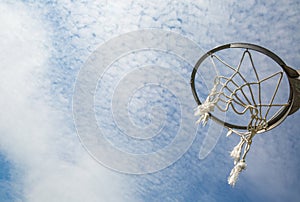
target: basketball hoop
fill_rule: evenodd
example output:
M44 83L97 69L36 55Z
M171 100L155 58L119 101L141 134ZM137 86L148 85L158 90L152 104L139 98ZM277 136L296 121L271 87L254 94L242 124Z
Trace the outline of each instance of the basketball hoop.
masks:
M300 83L299 72L289 67L274 53L262 47L256 45L245 43L233 43L217 47L209 51L200 58L193 69L191 76L191 86L193 95L198 106L194 114L199 117L197 123L202 122L204 126L210 118L228 129L227 136L234 134L240 136L240 142L235 146L230 155L234 160L234 166L228 178L228 184L234 186L238 178L239 173L246 168L245 158L250 149L253 137L257 134L265 132L272 129L282 123L287 116L297 111L300 106ZM207 90L206 94L201 91L205 89L203 78L204 73L210 74L215 69L216 76L212 77L209 74L207 78L213 78L210 85ZM230 117L235 117L228 121L222 120L215 115L215 111L222 113L229 113ZM204 101L200 102L200 96ZM228 61L233 61L231 65ZM282 95L286 95L284 100ZM196 88L197 83L200 87ZM257 65L254 60L258 61ZM245 64L247 59L248 64Z

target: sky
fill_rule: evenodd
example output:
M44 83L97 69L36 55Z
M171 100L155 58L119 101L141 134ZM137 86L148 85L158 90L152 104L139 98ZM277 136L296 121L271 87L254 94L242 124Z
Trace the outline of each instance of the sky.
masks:
M198 119L193 115L196 104L189 86L190 76L194 65L202 54L219 45L234 42L254 43L272 50L290 66L296 69L300 62L300 47L294 45L300 42L300 28L299 1L262 1L254 0L242 2L236 0L194 1L107 1L66 1L10 1L2 0L0 4L0 92L1 96L0 103L2 114L0 120L0 201L110 201L114 202L131 201L200 201L298 201L300 191L299 152L299 112L290 116L278 127L254 138L251 150L247 157L247 170L243 171L234 189L227 184L227 177L232 167L232 160L228 154L239 141L236 136L226 137L226 130L210 121L205 128L194 123Z

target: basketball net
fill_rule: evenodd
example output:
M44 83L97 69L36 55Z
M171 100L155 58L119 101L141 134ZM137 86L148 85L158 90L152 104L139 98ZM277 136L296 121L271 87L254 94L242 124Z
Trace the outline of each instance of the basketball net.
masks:
M217 107L221 112L226 112L231 108L237 115L243 115L247 112L249 112L251 116L247 126L247 130L243 132L230 128L226 136L229 136L234 133L240 137L240 141L233 149L230 154L234 161L234 166L229 175L228 182L231 186L235 185L239 175L247 166L245 160L246 156L250 149L253 137L258 133L263 131L267 128L269 117L268 117L271 107L276 106L285 106L288 104L273 104L274 100L283 76L283 72L277 72L265 78L261 79L259 77L253 63L250 52L247 49L244 53L241 61L237 68L232 67L215 55L211 55L212 59L215 58L223 64L233 72L231 76L228 77L217 75L214 80L214 84L209 94L204 102L196 108L195 113L196 116L200 116L197 123L203 122L201 123L205 126L211 114ZM266 81L275 77L278 78L276 87L270 100L267 104L262 103L261 94L261 85ZM245 77L240 71L241 63L246 53L249 55L255 75L257 81L253 82L248 82ZM258 95L255 95L251 87L258 86ZM238 84L237 79L243 81L243 84ZM245 90L251 93L246 96ZM276 114L270 118L276 116ZM262 110L264 108L267 110Z

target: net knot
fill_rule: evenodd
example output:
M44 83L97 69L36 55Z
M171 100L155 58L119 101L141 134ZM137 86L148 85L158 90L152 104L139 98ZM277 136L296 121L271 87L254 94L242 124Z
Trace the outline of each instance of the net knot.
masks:
M239 161L234 167L231 171L230 176L228 178L228 184L232 185L230 186L235 186L235 185L242 170L246 169L247 165L243 159Z
M200 116L196 123L198 123L202 122L203 126L205 126L207 122L210 115L209 116L209 112L213 112L214 111L215 103L211 102L207 99L203 104L199 105L198 106L195 111L194 115L196 116Z
M241 155L242 148L246 141L242 138L241 138L240 142L234 147L230 154L230 156L234 159L234 163L235 165L239 162Z

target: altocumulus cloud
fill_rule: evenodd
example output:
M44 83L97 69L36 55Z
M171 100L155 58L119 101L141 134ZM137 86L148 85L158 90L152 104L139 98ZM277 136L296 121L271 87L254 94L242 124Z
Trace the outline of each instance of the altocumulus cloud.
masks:
M1 108L0 125L0 150L12 164L11 171L14 176L10 183L16 192L13 198L28 201L120 201L129 200L128 182L125 182L125 177L101 167L93 161L80 144L73 129L62 122L64 116L61 112L54 110L48 102L47 91L50 81L44 74L50 66L48 61L51 54L51 43L44 24L42 24L36 12L31 12L21 3L6 4L2 3L0 7L0 20L1 26L0 39L0 92L1 96L0 103Z

